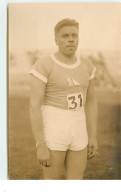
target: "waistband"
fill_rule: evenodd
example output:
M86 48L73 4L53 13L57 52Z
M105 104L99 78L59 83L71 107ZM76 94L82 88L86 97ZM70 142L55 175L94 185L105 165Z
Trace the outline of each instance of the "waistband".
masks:
M41 109L43 110L41 111L46 110L54 112L54 111L57 112L61 114L62 112L62 114L67 113L73 115L71 114L75 115L79 115L83 113L85 113L84 106L80 107L80 109L78 110L62 109L54 106L46 105L42 105Z

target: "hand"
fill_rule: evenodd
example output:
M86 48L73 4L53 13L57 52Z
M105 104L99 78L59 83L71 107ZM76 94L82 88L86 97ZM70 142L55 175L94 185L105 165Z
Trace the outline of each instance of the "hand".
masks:
M88 153L87 157L88 159L93 157L99 153L97 152L98 150L97 138L95 137L91 137L89 138L88 147Z
M48 147L47 148L46 144L42 144L41 146L37 147L37 158L40 164L44 166L49 167L51 164L50 157L50 153Z

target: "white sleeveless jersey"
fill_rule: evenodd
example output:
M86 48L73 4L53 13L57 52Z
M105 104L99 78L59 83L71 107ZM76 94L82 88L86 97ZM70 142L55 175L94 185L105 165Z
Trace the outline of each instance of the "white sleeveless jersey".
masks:
M78 57L77 55L77 62L74 64L70 65L64 64L57 60L54 55L52 55L45 57L41 58L36 62L34 68L29 72L41 80L46 83L45 90L45 96L43 104L53 106L64 109L78 110L83 106L85 105L86 101L86 95L89 83L89 80L93 78L95 73L96 69L91 62L86 59L80 59L79 55Z

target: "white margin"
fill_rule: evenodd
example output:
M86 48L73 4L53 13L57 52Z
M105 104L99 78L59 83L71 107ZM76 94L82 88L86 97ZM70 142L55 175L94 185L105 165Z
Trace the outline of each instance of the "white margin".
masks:
M1 0L3 1L1 2L0 3L0 179L7 179L7 119L6 121L7 117L7 80L6 82L7 74L7 63L6 65L7 59L7 45L6 47L7 41L7 6L6 1Z
M85 181L78 183L77 181L69 181L71 182L65 181L60 182L56 181L32 181L34 182L28 181L29 182L22 181L9 181L9 183L6 181L1 181L0 184L0 194L6 194L4 195L13 194L22 194L24 191L24 194L28 194L29 192L40 194L38 193L49 194L70 194L79 192L81 192L77 194L87 194L87 189L89 189L88 194L94 194L92 195L99 194L99 195L106 194L120 194L121 192L120 185L120 181L104 181L104 182L100 184L99 182L95 181L85 182ZM7 76L7 65L6 67L7 59L7 42L7 8L8 3L42 3L57 2L56 0L54 1L50 0L46 1L35 0L37 1L31 0L0 0L0 180L6 180L8 179L7 174L7 103L7 92L6 88L7 80L6 82ZM85 2L110 2L117 3L121 2L121 0L108 0L96 1L89 0ZM72 1L68 0L64 1L65 0L61 0L57 3L62 2L83 2L85 1L78 0L80 1ZM58 188L58 192L54 190ZM21 188L21 186L22 182L24 182L22 186ZM32 187L33 185L33 191L31 191ZM65 185L67 188L67 190L65 190ZM71 188L73 190L70 192ZM38 187L40 187L39 189L38 191ZM32 185L29 184L32 183ZM76 185L79 184L79 186ZM40 185L41 182L41 187ZM64 185L61 184L63 183ZM6 186L7 183L7 188Z

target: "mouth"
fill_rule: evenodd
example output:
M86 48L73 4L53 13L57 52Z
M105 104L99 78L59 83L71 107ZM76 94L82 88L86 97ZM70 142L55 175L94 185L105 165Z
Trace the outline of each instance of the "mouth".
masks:
M68 45L67 47L71 48L75 48L75 46L73 45Z
M67 47L75 47L75 45L67 45Z

